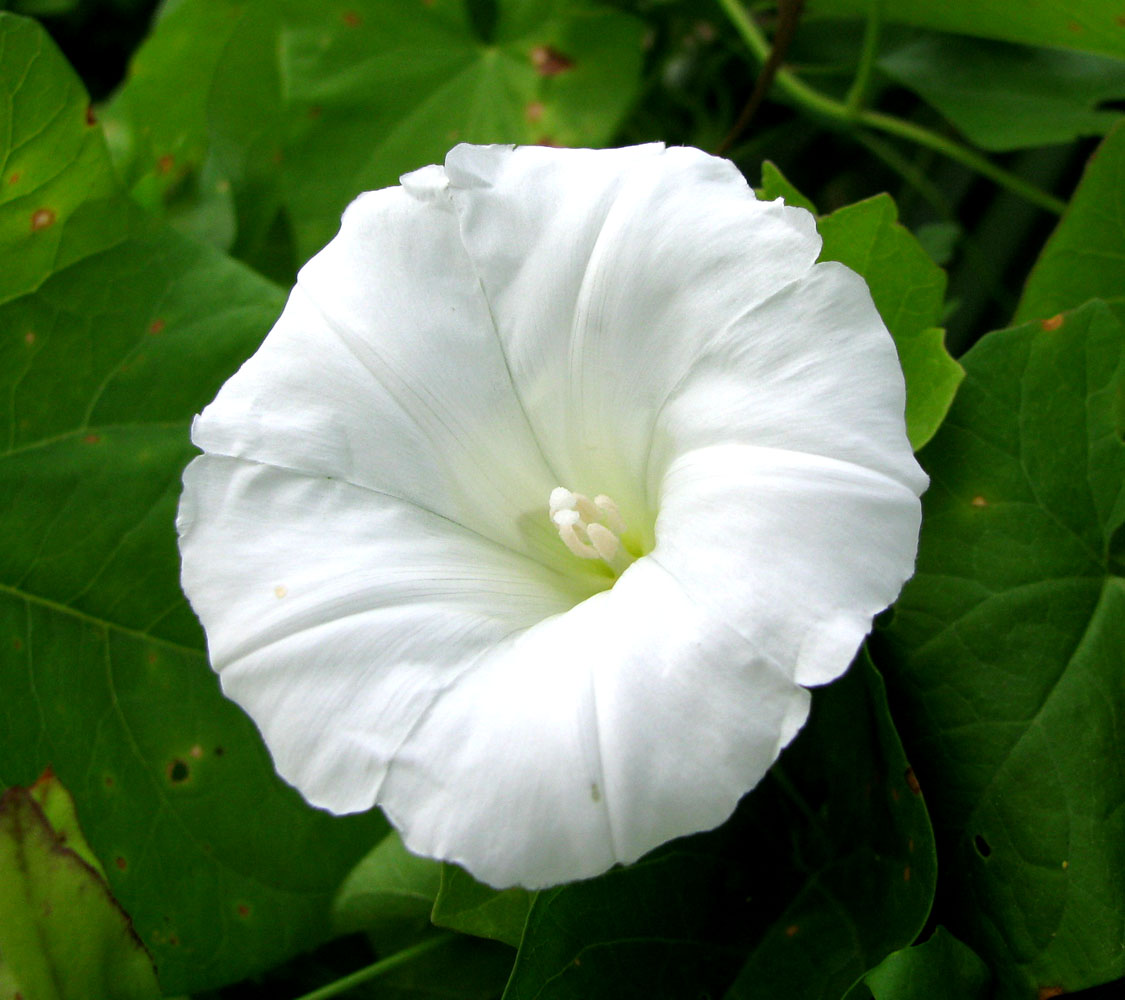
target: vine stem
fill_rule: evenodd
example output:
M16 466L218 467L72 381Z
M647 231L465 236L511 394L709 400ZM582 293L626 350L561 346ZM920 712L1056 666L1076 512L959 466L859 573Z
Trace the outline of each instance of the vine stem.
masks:
M435 949L454 939L456 934L442 933L397 952L349 975L335 981L297 998L297 1000L329 1000L346 992L354 987L370 981Z
M1062 215L1066 203L998 166L983 156L953 140L916 124L887 114L863 109L857 105L863 95L853 84L852 100L854 107L823 94L808 85L788 69L779 68L774 77L775 84L804 109L827 120L847 126L860 125L898 137L935 151L963 165L1035 205L1056 215ZM739 0L716 0L756 58L763 63L769 58L770 44ZM873 62L873 52L868 56L865 38L865 56ZM865 88L867 81L856 78ZM861 62L861 75L865 68Z
M845 99L845 106L850 115L856 115L862 111L870 83L871 76L878 50L878 45L882 21L882 0L869 0L869 12L866 20L860 58L855 77Z

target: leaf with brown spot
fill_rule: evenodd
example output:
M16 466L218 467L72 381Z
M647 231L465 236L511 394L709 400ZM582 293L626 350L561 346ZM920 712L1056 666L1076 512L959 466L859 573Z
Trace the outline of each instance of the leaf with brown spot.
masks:
M163 987L171 994L201 991L267 969L325 937L332 894L347 871L386 827L378 814L338 819L313 809L277 778L253 724L223 696L207 661L203 637L180 591L174 519L182 468L192 455L189 421L260 341L280 309L284 292L234 261L188 239L141 211L122 189L100 186L98 164L112 181L102 132L85 124L86 94L44 30L32 22L0 12L0 118L0 161L22 169L31 196L0 203L0 330L13 332L0 373L0 607L0 785L30 785L49 763L75 796L87 840L105 868L107 880L156 958ZM26 221L34 205L55 206L57 223L32 235ZM235 901L254 906L256 920L234 921ZM225 752L194 757L196 747L225 747Z
M576 62L551 45L537 45L530 50L530 61L539 75L545 77L553 77L572 69Z
M1091 301L1048 330L1039 320L987 335L962 360L967 374L943 427L918 456L932 482L922 501L924 514L916 572L896 603L880 662L939 836L943 885L941 919L989 965L997 979L997 997L1026 1000L1044 983L1076 991L1125 975L1120 918L1125 908L1125 746L1119 721L1125 713L1125 448L1116 424L1125 374L1125 332L1105 303Z
M104 871L81 831L72 797L56 776L49 765L27 791L42 811L46 820L61 843L71 850L100 876L104 879Z
M171 152L185 171L201 176L207 164L231 182L238 226L233 253L267 269L266 256L284 243L291 271L335 235L342 210L359 192L395 184L404 172L442 160L454 141L535 143L545 136L562 146L600 146L611 140L640 88L643 23L625 13L585 0L545 3L498 0L491 42L482 46L467 2L438 0L429 5L355 0L345 10L298 0L182 0L161 17L135 59L132 73L104 114L125 139L114 147L131 186L140 186L159 154ZM162 190L169 179L155 178Z
M75 823L73 803L56 778L44 776L32 791L13 786L0 799L0 981L17 996L46 1000L158 1000L161 994L150 958L134 932L130 920L113 897L99 871L82 858L92 856ZM51 823L41 802L67 826L65 830Z
M922 792L921 787L915 774L913 768L907 768L905 775L906 782L913 794L921 796Z
M57 217L56 213L53 209L44 207L38 209L32 213L31 220L31 229L33 232L47 228L55 224Z
M0 78L0 121L0 158L9 186L20 185L18 193L0 203L0 230L4 235L6 253L0 271L0 304L34 291L57 261L66 236L81 239L87 228L84 219L74 217L79 207L89 200L112 195L117 185L100 130L87 124L89 99L75 75L55 72L60 60L52 53L43 52L37 40L40 29L31 21L0 11L0 54L5 68ZM21 112L32 103L39 117L38 128L27 133L15 132ZM19 142L18 148L4 148L7 143Z

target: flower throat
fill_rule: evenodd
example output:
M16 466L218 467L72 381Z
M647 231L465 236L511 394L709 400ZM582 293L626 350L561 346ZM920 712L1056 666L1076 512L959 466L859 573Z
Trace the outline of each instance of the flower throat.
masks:
M636 559L621 541L627 528L614 501L604 494L596 495L593 499L560 486L552 490L549 499L549 513L562 541L570 551L579 558L602 561L618 576Z

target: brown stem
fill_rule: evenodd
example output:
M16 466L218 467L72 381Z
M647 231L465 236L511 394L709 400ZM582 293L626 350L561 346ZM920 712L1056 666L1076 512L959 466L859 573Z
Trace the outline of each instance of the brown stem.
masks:
M777 72L781 67L793 39L804 8L805 0L778 0L778 21L769 56L759 72L753 90L734 125L714 152L722 156L745 130L768 93Z

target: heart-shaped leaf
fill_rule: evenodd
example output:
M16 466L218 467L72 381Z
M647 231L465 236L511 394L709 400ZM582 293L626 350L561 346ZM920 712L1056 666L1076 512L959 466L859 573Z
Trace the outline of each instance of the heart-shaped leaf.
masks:
M1120 764L1124 751L1119 721L1125 709L1125 581L1121 577L1125 516L1125 451L1119 421L1125 336L1106 305L1093 302L1072 313L988 335L964 357L966 379L940 432L919 456L933 480L926 496L917 572L900 597L888 631L885 673L912 756L928 793L943 853L944 921L994 968L1003 998L1033 998L1091 986L1125 974L1120 917L1125 910L1125 779Z

